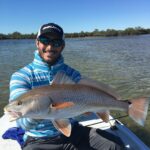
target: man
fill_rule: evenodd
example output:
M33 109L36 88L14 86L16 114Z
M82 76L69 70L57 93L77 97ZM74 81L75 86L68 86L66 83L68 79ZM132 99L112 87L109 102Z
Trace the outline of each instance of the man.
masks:
M69 76L72 81L76 83L80 82L81 76L79 72L64 63L62 52L65 46L64 32L62 28L56 24L52 23L42 25L38 33L36 41L37 51L35 51L35 56L33 62L16 72L12 75L10 83L10 101L12 101L19 96L24 93L32 89L37 87L51 84L57 72L62 71L68 76ZM121 149L121 145L123 145L120 139L104 131L88 128L90 127L84 127L78 124L78 122L73 119L70 119L73 127L72 132L70 137L66 137L59 132L53 125L50 120L36 120L29 118L22 118L17 121L19 126L24 129L25 129L25 133L24 137L25 145L23 146L23 150L98 150L103 149L108 150L106 149L112 150Z

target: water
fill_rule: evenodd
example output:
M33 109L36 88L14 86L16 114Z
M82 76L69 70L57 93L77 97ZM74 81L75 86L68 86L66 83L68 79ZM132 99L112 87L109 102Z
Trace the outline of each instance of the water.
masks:
M73 67L80 71L82 74L94 79L107 83L117 90L123 99L128 99L142 96L146 96L150 97L150 41L150 35L143 35L139 36L120 37L86 38L66 39L66 46L63 52L65 59L66 63L70 64ZM29 63L33 60L33 55L35 48L35 40L4 40L0 42L0 109L1 107L0 114L1 116L3 113L3 109L4 105L8 102L9 96L9 81L12 73L25 65ZM144 128L142 128L133 123L134 122L128 118L120 120L127 124L144 142L150 146L150 142L146 139L150 139L150 113L148 119Z
M150 36L135 36L133 37L128 37L106 38L97 38L75 39L70 41L66 49L67 62L73 66L81 71L84 75L89 76L98 80L104 81L104 82L109 84L115 88L119 92L123 99L127 99L142 96L150 96L150 66L150 44L149 39L150 41Z

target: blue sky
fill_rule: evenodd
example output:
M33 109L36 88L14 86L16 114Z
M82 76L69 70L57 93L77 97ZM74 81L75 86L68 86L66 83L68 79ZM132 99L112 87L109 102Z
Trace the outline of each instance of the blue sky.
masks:
M139 26L145 28L150 28L150 0L0 0L0 33L8 34L16 31L23 33L37 33L38 29L43 23L54 22L62 26L66 33L75 32L88 31L92 31L96 29L102 30L111 29L124 29L128 27L135 27Z

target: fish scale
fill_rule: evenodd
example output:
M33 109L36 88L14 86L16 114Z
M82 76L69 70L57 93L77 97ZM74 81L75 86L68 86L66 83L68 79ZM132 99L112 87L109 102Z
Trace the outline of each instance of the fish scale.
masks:
M87 111L101 110L103 106L104 107L108 109L110 107L115 107L116 105L117 109L119 106L121 110L122 109L127 110L128 104L125 103L121 101L116 101L115 98L107 94L106 94L98 89L93 87L82 85L78 85L78 84L76 85L58 85L54 86L53 84L53 89L50 93L50 96L54 102L60 102L71 101L75 103L75 105L80 105L80 110L79 112L80 114L81 110ZM57 94L59 94L58 91L60 91L60 95ZM89 110L88 109L89 107Z
M139 98L134 100L130 100L130 104L128 101L124 101L118 100L108 92L108 93L103 91L102 88L98 88L98 84L96 87L88 85L80 84L52 84L54 85L45 86L33 89L18 98L14 101L9 104L4 108L5 112L10 115L10 120L15 120L24 117L36 119L50 119L55 127L66 136L70 136L71 132L71 125L68 119L79 115L88 112L95 112L105 121L108 117L108 113L107 115L108 110L122 110L128 112L130 117L135 121L143 126L146 119L149 102L149 98Z

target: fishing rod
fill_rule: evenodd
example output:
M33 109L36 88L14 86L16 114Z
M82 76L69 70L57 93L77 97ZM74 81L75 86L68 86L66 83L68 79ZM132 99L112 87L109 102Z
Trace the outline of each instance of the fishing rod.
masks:
M109 121L110 121L123 118L128 117L128 115L123 115L125 116L121 116L114 118L110 119ZM95 125L101 123L105 122L104 121L101 121L87 125L88 126Z
M115 118L110 119L109 121L115 120L128 117L128 115L122 115L124 116L120 116ZM101 121L87 125L88 126L95 125L101 123L105 122L104 121ZM150 112L150 108L149 107L148 112Z
M110 119L109 122L113 120L115 121L119 119L128 117L130 115L122 115L124 116L120 116L115 118ZM103 121L99 121L99 122L88 124L90 125L86 125L89 126L96 125L97 124L105 122ZM150 109L147 110L150 111Z

